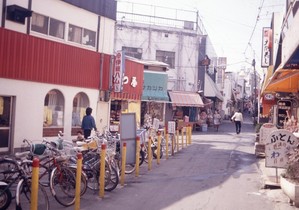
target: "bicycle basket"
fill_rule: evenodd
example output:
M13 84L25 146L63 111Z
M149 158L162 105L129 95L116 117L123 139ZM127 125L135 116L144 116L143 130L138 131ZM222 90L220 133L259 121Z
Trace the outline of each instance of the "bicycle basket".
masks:
M31 147L31 153L35 155L43 155L45 152L47 147L45 146L47 145L41 144L32 144Z
M57 149L60 150L64 149L63 148L63 140L59 140L61 139L57 140L54 140L50 142L52 144L50 145Z

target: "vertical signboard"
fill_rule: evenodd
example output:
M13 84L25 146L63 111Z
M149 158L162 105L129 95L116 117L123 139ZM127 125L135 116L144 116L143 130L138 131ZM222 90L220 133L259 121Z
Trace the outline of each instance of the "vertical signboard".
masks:
M270 56L271 56L270 52L270 48L272 41L272 32L271 28L268 28L264 27L262 33L262 43L261 60L261 67L268 67L270 64Z
M124 141L126 144L126 163L129 164L134 164L136 160L136 122L135 113L122 113L120 117L120 130L121 148L121 153L122 151Z
M114 92L121 92L122 90L123 81L124 67L125 63L124 56L122 51L117 51L115 58L114 72L113 77L113 86Z
M288 153L292 150L297 147L298 141L296 137L289 131L282 129L278 129L278 130L271 132L268 136L266 140L265 149L265 155L266 155L265 159L266 167L285 168L286 168L288 159Z
M175 130L176 125L175 127L175 121L168 121L168 133L171 134L175 134L176 132L176 128Z
M292 102L288 100L279 100L277 105L278 105L277 108L277 125L279 128L283 128L284 122L287 116L288 116L287 113L288 112L290 111L292 104Z

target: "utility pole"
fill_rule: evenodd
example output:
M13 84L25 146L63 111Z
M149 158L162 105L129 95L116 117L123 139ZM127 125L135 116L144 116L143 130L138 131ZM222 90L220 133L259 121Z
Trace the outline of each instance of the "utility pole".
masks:
M257 91L256 82L257 84L256 77L256 70L255 65L256 63L254 58L252 61L252 64L254 72L254 92L253 107L253 123L255 126L257 121L256 118L256 114L257 112L256 107Z

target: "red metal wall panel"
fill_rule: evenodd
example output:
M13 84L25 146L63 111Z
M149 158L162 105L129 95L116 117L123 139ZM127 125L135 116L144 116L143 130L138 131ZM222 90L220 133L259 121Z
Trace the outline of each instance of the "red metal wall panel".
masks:
M95 52L64 44L31 36L2 28L0 28L0 77L14 79L31 81L81 87L99 89L100 85L100 53ZM111 55L104 55L103 77L109 78L110 60ZM102 85L104 91L109 89L105 79L105 85Z

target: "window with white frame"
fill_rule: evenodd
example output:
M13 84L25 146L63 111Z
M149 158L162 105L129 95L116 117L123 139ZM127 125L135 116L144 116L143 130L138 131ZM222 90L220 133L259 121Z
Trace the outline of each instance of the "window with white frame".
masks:
M50 22L49 35L60 38L60 39L64 39L65 25L65 23L61 21L51 18L50 17Z
M75 42L81 44L82 42L82 28L71 24L69 24L69 30L68 37L68 41Z
M65 29L65 23L61 21L50 17L35 13L33 13L32 16L31 30L36 32L48 35L62 39L64 39Z
M96 36L96 32L86 29L83 29L83 36L82 41L84 45L86 45L90 46L95 47L96 40L95 42Z
M170 69L175 67L175 52L166 51L156 50L156 60L162 62L169 64Z
M49 17L44 16L39 14L33 13L32 16L31 30L34 31L44 34L48 35L48 27L49 21Z

